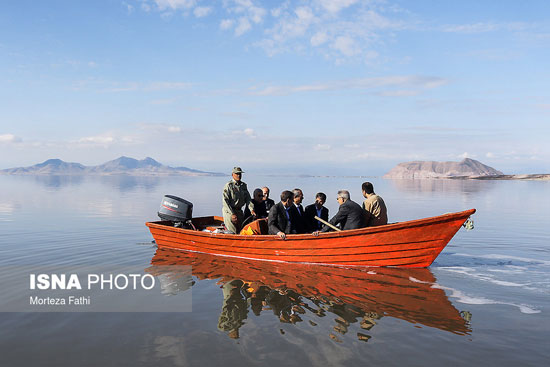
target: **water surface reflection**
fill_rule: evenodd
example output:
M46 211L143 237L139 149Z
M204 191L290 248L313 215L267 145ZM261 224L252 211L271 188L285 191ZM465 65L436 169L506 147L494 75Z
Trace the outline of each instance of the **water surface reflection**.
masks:
M387 181L399 191L409 193L433 192L446 193L478 193L487 191L496 187L497 182L495 181L484 180L454 179L392 179Z
M357 340L367 342L372 336L369 332L384 317L391 317L461 335L469 334L471 330L469 324L451 303L442 289L435 287L436 279L429 269L363 268L346 268L301 264L289 264L241 259L158 248L147 271L156 276L166 277L167 265L192 265L192 275L200 281L206 279L217 280L223 294L223 300L217 328L233 339L239 338L241 328L250 316L272 315L282 323L296 325L307 322L311 326L317 326L316 319L327 317L334 318L330 330L319 331L328 335L334 341L341 342L344 334L355 333Z

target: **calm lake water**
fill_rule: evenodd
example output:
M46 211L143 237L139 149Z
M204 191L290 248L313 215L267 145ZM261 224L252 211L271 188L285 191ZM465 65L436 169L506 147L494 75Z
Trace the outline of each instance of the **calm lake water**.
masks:
M156 219L161 197L167 193L185 198L194 203L194 217L221 213L221 190L228 178L42 177L0 176L0 265L136 265L157 276L157 266L172 263L193 265L193 274L187 285L173 291L192 294L192 312L151 313L0 313L0 366L247 366L371 365L376 366L546 366L550 357L550 182L532 181L386 180L371 178L377 192L386 200L390 222L409 220L476 207L474 231L461 229L430 268L412 270L372 268L366 270L322 269L301 265L274 265L157 250L144 223ZM337 211L336 190L349 189L353 200L360 202L360 178L311 178L254 176L245 174L249 189L269 184L274 200L283 189L302 188L308 205L318 190L327 193L331 217ZM157 296L171 298L170 291Z

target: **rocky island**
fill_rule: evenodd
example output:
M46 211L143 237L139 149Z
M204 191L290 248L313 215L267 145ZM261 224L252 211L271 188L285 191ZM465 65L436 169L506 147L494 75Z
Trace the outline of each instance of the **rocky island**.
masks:
M474 159L466 158L459 162L416 161L400 163L383 176L383 178L394 179L437 179L441 178L454 179L523 179L550 180L550 174L505 175L501 172Z

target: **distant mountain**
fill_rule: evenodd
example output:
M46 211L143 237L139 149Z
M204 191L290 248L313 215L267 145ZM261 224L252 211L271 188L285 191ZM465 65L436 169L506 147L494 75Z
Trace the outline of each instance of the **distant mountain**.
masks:
M5 174L37 174L42 175L65 174L73 175L74 174L81 174L85 173L86 169L84 165L77 163L73 163L65 162L59 159L50 159L45 162L28 167L23 167L7 169L0 171Z
M174 175L197 176L222 176L226 174L212 172L208 172L192 169L185 167L172 167L163 165L152 158L148 157L142 160L122 156L116 159L97 166L87 166L77 163L71 163L65 162L59 159L50 159L42 163L27 167L14 168L1 170L0 174L25 175L121 175L144 176L163 176Z
M142 160L122 156L118 158L100 165L88 168L90 173L109 174L126 174L130 172L135 173L141 172L142 173L167 173L174 172L174 169L168 166L164 166L155 160L149 157Z
M476 160L466 158L459 162L446 162L424 161L417 161L401 163L396 166L383 176L385 178L412 178L416 179L433 178L471 177L490 176L501 176L503 173Z

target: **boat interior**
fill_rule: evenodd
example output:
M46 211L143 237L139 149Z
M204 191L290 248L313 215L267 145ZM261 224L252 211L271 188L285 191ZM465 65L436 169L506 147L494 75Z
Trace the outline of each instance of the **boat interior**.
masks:
M223 217L215 216L208 216L206 217L198 217L190 219L194 227L191 228L185 228L199 231L203 231L215 233L223 233L225 229ZM249 235L268 235L267 217L263 219L259 219L248 223L245 222L240 234ZM156 222L163 225L174 226L174 222L167 221Z

